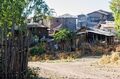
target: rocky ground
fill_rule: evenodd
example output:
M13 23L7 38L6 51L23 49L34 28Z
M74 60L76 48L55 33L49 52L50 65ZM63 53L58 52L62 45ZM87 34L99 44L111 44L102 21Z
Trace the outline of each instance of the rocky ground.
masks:
M39 76L45 79L120 79L120 67L118 66L109 66L111 67L105 66L100 65L102 66L100 66L95 63L98 61L99 57L84 57L84 58L73 60L75 61L67 62L58 60L54 61L44 62L29 62L29 67L33 68L33 67L38 70Z

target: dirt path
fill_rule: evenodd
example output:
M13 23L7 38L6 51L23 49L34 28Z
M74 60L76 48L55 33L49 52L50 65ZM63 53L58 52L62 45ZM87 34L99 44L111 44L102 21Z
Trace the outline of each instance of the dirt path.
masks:
M50 79L120 79L120 68L116 67L117 68L113 67L114 68L101 67L93 66L92 64L98 60L98 58L88 57L84 57L86 58L82 58L72 62L53 62L53 61L49 63L45 62L44 63L38 62L29 62L29 65L32 69L32 67L37 68L41 69L39 71L39 75L42 77Z

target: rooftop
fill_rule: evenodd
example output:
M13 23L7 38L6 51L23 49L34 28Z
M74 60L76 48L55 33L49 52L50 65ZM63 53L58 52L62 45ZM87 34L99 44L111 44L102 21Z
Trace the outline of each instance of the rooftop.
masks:
M36 27L40 27L47 28L47 27L41 24L37 23L29 23L28 22L27 27L29 28L33 27L31 28Z
M93 28L89 27L89 29L87 26L87 30L84 32L79 32L76 34L88 33L89 32L98 34L108 36L115 36L112 32L104 31L100 29Z
M96 12L106 15L112 14L113 13L102 10L99 10L86 14L89 15Z
M77 17L67 13L65 14L64 14L58 17L61 18L77 18Z

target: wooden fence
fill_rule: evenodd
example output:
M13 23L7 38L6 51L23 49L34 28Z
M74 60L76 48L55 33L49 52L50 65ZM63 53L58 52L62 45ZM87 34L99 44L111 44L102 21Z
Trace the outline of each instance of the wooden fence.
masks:
M2 28L0 30L0 79L27 79L26 76L27 66L28 62L27 58L28 59L27 57L28 48L29 45L28 44L29 40L28 42L28 32L26 31L23 32L23 31L12 29L11 30L6 27Z

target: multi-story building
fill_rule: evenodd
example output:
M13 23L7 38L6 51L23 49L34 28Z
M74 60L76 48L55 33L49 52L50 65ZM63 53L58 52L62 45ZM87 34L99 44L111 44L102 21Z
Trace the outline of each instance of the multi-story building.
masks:
M69 14L64 14L64 15L57 17L52 17L50 20L45 22L45 25L49 27L50 31L50 33L52 33L56 30L59 30L61 28L65 28L71 31L75 31L76 29L76 25L77 17L75 17Z
M106 21L103 25L102 23L99 29L110 32L115 33L116 32L115 29L115 23L112 21Z
M79 17L78 18L77 23L78 21L77 26L78 26L77 29L79 29L79 28L87 26L87 19L86 15L82 14L77 16Z
M113 21L114 20L113 16L111 12L108 12L103 10L100 10L96 11L89 13L86 15L78 15L78 27L86 26L90 27L99 26L100 24L105 22L106 21Z
M95 26L99 24L104 23L106 21L113 21L113 16L111 12L109 12L102 10L97 10L99 11L95 11L91 13L87 14L87 18L88 26L92 25L93 26L94 25Z

